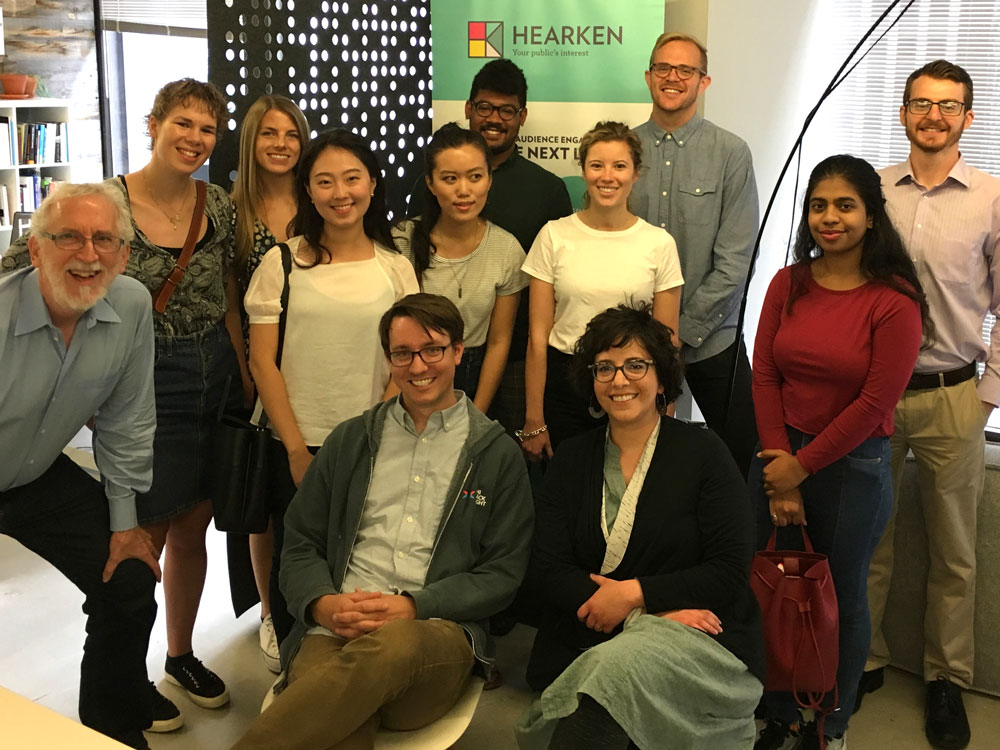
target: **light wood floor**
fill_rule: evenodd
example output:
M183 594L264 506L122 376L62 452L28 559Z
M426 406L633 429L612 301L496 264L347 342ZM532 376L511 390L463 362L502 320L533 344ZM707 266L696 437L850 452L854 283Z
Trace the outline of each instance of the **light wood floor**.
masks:
M0 684L66 716L76 718L78 668L84 634L81 594L48 564L4 535L0 537ZM223 534L209 530L210 567L195 637L196 654L227 681L233 699L229 707L212 711L194 706L175 686L161 682L165 645L161 588L156 591L161 605L152 636L148 661L150 675L183 711L187 723L180 731L165 735L147 735L153 750L212 750L230 747L257 714L264 691L274 678L262 663L257 642L258 615L252 611L235 620L229 599ZM849 736L850 750L904 750L929 748L923 734L923 687L918 677L890 669L884 689L866 697L864 708L853 721ZM533 632L520 626L499 642L498 654L506 682L500 689L483 694L474 722L454 750L507 750L515 747L511 728L532 697L523 680L523 669ZM965 697L973 734L970 750L996 750L1000 745L1000 700L970 693ZM15 750L49 750L19 747ZM0 748L4 745L0 725Z

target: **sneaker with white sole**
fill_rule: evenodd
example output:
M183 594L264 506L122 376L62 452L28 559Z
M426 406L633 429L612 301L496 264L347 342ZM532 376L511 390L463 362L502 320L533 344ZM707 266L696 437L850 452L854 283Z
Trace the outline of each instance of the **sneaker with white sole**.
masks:
M218 708L229 702L230 696L224 682L216 674L206 667L191 652L178 657L166 657L165 676L168 681L183 688L194 703L205 708Z
M182 727L184 722L182 714L174 703L160 692L154 683L150 681L149 685L152 692L152 724L145 731L161 733L174 731Z
M259 630L259 642L263 657L264 663L271 672L277 674L281 672L280 661L280 653L271 615L269 613L262 621Z

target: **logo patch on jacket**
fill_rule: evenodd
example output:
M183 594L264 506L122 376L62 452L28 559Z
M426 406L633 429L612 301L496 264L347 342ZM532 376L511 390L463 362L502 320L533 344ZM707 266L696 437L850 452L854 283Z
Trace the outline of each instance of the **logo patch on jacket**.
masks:
M462 490L462 498L474 501L477 506L486 507L486 497L482 490L477 489L475 490Z

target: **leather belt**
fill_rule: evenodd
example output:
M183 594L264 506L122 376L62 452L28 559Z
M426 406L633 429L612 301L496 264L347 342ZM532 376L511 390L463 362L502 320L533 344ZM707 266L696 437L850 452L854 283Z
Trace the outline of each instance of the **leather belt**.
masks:
M906 391L915 390L923 390L956 385L975 377L977 373L976 363L974 362L955 370L927 373L913 373L906 387Z

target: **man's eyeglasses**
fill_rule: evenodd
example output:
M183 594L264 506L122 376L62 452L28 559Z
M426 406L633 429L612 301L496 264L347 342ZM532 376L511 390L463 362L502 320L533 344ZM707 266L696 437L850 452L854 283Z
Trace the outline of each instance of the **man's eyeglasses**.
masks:
M414 355L418 355L425 364L432 364L442 360L445 352L448 347L436 345L425 347L417 351L405 350L394 350L388 354L391 365L399 367L411 365Z
M695 67L684 65L673 65L666 63L655 63L649 66L649 71L659 78L666 78L670 75L671 71L675 71L678 78L682 80L690 79L696 72L706 76L707 71Z
M108 254L116 252L121 249L124 242L122 238L110 233L98 232L91 236L87 236L74 230L70 230L56 234L42 232L43 236L53 241L57 248L68 251L80 251L85 245L87 240L90 240L96 252Z
M953 100L932 101L927 99L920 98L906 101L904 105L911 114L918 115L923 115L929 113L933 105L937 105L941 116L956 116L960 114L965 106L964 102Z
M501 119L505 121L510 121L520 113L524 109L515 107L509 104L497 106L487 101L480 100L471 103L477 114L481 117L485 118L491 116L494 111L498 112Z
M588 366L595 381L604 383L613 381L619 369L628 381L635 381L641 379L647 374L649 366L655 364L652 360L648 360L637 358L629 358L619 367L608 361L600 361Z

